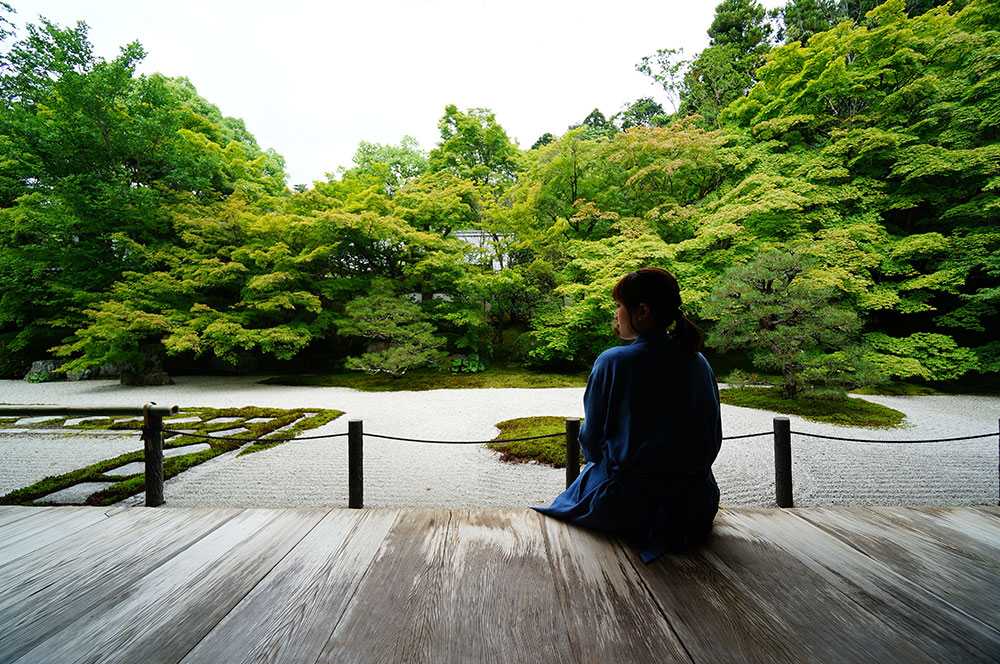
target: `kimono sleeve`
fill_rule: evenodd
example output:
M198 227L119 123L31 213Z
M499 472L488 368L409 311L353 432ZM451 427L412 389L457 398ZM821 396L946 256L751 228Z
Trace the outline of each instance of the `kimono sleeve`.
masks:
M589 377L584 396L584 406L585 418L582 424L579 439L584 458L587 462L596 462L603 456L602 449L605 444L605 436L608 412L608 401L611 390L612 371L606 356L602 354L596 361Z

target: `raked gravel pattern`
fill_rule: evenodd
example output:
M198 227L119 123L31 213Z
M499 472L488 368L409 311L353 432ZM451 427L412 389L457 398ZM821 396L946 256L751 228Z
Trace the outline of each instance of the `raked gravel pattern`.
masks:
M362 419L366 432L402 437L442 440L489 440L498 434L494 424L505 419L537 415L582 417L582 388L442 390L418 392L361 392L350 389L267 386L246 377L177 377L175 386L126 388L113 381L36 384L0 379L0 404L139 405L149 401L191 407L262 406L284 408L336 408L346 415L305 435L346 432L348 419ZM820 440L792 435L795 505L995 505L998 501L998 437L981 440L930 444L870 444ZM564 486L565 471L538 465L500 463L497 454L478 445L440 445L389 441L366 437L364 452L365 506L516 507L547 504ZM346 438L298 440L239 458L230 452L165 483L167 506L270 507L313 506L347 506L347 447ZM997 431L1000 397L966 396L924 396L920 397L863 397L906 413L908 426L904 429L872 430L816 424L791 416L791 430L847 437L898 440L955 437ZM0 494L43 478L142 447L137 437L0 432ZM774 505L772 438L726 441L714 467L725 507L766 507ZM723 424L726 437L771 430L774 413L723 405Z

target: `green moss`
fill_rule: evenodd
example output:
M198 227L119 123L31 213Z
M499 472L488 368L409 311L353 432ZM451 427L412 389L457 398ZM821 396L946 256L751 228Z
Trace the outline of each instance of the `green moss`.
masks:
M413 370L398 378L393 378L380 374L368 374L360 372L349 372L318 375L281 376L265 379L264 384L322 387L347 387L363 391L421 391L439 389L513 388L548 388L581 387L586 385L588 372L564 374L541 373L518 367L492 367L482 372L471 374L452 374L430 369Z
M924 385L917 385L905 383L892 383L886 385L874 387L862 388L851 390L852 394L867 395L906 396L920 396L939 395L944 393L932 387Z
M332 421L344 413L341 411L330 409L319 409L298 411L298 416L304 418L297 422L287 430L280 432L279 440L261 440L251 445L246 449L240 452L239 456L264 450L286 442L282 439L293 438L311 429L317 428ZM306 412L314 412L315 414L309 417L304 417ZM251 430L255 438L265 434L257 434L255 430Z
M899 411L861 399L826 394L822 395L808 395L793 399L783 396L779 388L767 388L747 387L720 390L720 395L722 402L729 405L760 409L779 413L799 416L807 420L845 426L869 428L890 428L902 426L906 416Z
M511 462L520 462L535 461L563 469L566 465L565 424L566 418L554 416L539 416L507 420L496 424L500 431L498 439L519 438L558 433L563 435L543 439L505 443L488 443L488 448L501 452L501 460Z

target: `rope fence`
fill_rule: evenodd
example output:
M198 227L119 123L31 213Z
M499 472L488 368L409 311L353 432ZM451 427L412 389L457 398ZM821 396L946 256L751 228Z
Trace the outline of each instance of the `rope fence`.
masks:
M579 476L580 456L579 435L581 419L567 418L564 432L506 439L452 441L410 438L363 432L363 420L348 420L348 432L310 436L280 437L253 437L214 436L164 428L163 417L179 413L178 406L163 407L150 402L141 407L80 407L0 405L0 417L7 415L142 415L147 506L163 505L163 443L165 434L203 439L235 441L249 443L348 438L348 507L362 509L364 502L363 467L363 441L365 436L378 439L427 444L464 445L502 444L559 437L564 436L566 445L566 487ZM793 508L791 435L828 440L873 444L925 444L976 440L996 437L998 441L998 505L1000 505L1000 419L997 431L983 434L935 439L896 440L853 438L792 431L788 417L773 417L772 431L722 437L723 442L769 436L774 436L775 492L778 507Z

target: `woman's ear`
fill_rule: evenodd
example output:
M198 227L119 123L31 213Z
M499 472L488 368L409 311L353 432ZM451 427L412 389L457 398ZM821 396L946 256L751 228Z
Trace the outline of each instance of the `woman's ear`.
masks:
M651 317L651 313L648 305L644 303L640 303L637 309L636 314L636 318L637 322L642 323L649 321Z

